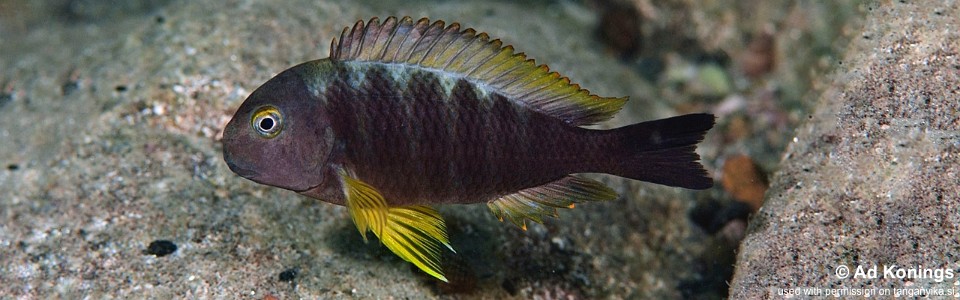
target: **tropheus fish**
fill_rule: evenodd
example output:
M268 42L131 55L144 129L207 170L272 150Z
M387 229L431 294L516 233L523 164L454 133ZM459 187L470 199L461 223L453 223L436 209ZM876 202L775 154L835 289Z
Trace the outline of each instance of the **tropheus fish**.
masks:
M610 130L597 130L580 127L609 119L622 108L627 99L599 97L495 39L453 22L389 18L381 22L377 17L345 29L331 44L329 58L306 62L283 71L255 90L241 105L223 132L224 159L232 171L255 182L291 190L306 196L345 206L363 237L371 230L390 251L436 278L446 281L439 261L444 247L451 250L442 217L429 205L461 203L486 203L500 220L506 219L524 228L526 220L541 222L544 217L556 215L556 208L572 208L576 202L615 200L618 194L603 184L571 173L605 173L648 182L701 190L713 186L694 149L714 123L713 114L692 114L635 124Z

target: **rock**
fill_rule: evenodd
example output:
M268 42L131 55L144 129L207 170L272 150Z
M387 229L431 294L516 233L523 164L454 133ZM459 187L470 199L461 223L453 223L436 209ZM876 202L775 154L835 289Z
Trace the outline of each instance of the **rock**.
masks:
M598 38L613 51L623 58L632 58L641 48L643 40L641 28L643 19L639 12L632 5L628 5L625 1L618 1L602 1L598 3L600 7L599 26L597 30Z
M145 254L153 255L157 257L162 257L171 254L177 250L176 244L170 241L164 240L155 240L149 244L146 250L145 249Z
M299 272L300 271L296 268L291 268L283 271L279 273L278 277L279 281L286 282L291 282L295 280Z
M758 210L762 204L764 194L767 189L767 183L763 173L750 157L743 155L735 155L727 158L724 164L722 176L721 180L723 188L737 200L747 204L751 207L754 212Z
M738 57L739 67L744 74L751 77L759 77L768 73L775 67L776 59L775 39L770 29L757 34L752 38L744 52Z
M947 28L960 28L960 9L955 5L919 2L882 1L865 5L868 11L861 37L850 46L840 62L842 66L831 78L831 88L822 94L809 122L801 127L784 157L782 167L774 176L763 207L750 221L747 235L741 246L735 275L731 283L731 299L783 298L783 289L800 287L862 289L891 292L892 288L957 288L960 224L960 139L960 32ZM875 266L881 268L877 277L852 276L836 270L867 270ZM883 267L893 268L892 276L884 274ZM951 278L943 278L946 273L956 274ZM906 278L910 268L915 275ZM896 275L902 269L904 277Z

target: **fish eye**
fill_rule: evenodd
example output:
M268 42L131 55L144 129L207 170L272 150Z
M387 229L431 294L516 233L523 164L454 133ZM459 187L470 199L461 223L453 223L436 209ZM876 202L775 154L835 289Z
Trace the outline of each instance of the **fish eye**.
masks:
M272 106L266 106L258 109L253 115L251 125L258 134L266 138L272 138L279 134L282 129L282 117L279 110Z

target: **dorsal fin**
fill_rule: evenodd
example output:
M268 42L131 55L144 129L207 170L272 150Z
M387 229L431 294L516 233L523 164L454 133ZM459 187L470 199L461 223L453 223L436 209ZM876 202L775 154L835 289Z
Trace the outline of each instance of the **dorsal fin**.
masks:
M486 33L477 33L472 29L461 30L459 23L453 23L448 26L442 21L431 22L425 17L414 23L410 16L398 20L393 16L381 22L375 17L368 22L359 21L351 28L345 27L339 39L335 38L331 42L330 59L342 61L371 61L412 65L452 73L493 88L508 98L524 103L529 107L548 115L556 117L572 125L587 125L609 119L624 105L626 98L606 98L593 95L557 72L553 72L545 65L537 65L533 59L528 59L524 53L515 53L512 46L503 46L499 39L491 40Z

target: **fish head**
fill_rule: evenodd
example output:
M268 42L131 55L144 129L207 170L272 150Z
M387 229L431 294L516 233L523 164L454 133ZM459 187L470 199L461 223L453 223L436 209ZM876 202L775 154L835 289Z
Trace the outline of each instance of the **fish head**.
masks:
M322 184L328 157L334 145L334 138L326 113L316 95L310 92L305 83L303 74L295 67L279 74L258 88L243 102L225 128L222 139L224 160L232 171L243 177L259 183L302 192Z

